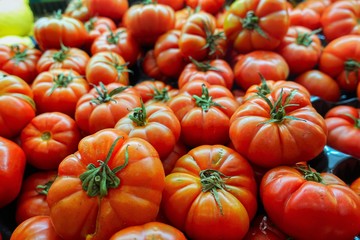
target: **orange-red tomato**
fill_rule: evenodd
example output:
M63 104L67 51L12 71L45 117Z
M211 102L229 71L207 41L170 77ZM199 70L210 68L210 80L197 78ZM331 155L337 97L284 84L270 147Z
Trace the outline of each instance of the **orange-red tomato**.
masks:
M168 85L162 81L157 80L153 81L149 80L144 80L144 81L137 83L134 87L140 95L143 102L147 104L150 104L154 102L161 102L166 103L172 98L178 94L178 89L173 88L172 86Z
M129 7L129 1L127 0L106 0L106 4L104 7L104 1L102 0L86 0L87 5L91 16L98 16L107 17L115 21L116 22L118 22L122 20L123 16L128 9Z
M354 181L351 183L350 188L353 189L360 197L360 177L358 178Z
M91 16L87 4L88 0L70 0L64 12L64 15L67 16L75 18L83 22L89 20Z
M198 8L213 15L214 15L220 11L225 3L225 0L185 0L187 6L188 6L194 9Z
M307 0L309 1L304 1L300 3L294 8L289 11L290 22L291 26L301 26L314 30L321 28L321 21L320 23L321 16L326 7L330 4L326 1L322 0Z
M266 216L261 214L256 217L252 223L249 230L244 239L245 240L284 240L288 239L288 237L278 229L270 219Z
M158 80L164 80L165 82L166 77L160 70L159 65L158 67L157 62L154 54L154 50L151 50L147 51L141 63L142 69L147 76L153 79Z
M186 7L179 10L175 11L175 24L174 29L179 30L181 30L183 26L186 21L194 12L194 10L193 9L189 7Z
M182 9L185 7L185 0L157 0L158 5L159 4L162 4L170 6L175 11Z

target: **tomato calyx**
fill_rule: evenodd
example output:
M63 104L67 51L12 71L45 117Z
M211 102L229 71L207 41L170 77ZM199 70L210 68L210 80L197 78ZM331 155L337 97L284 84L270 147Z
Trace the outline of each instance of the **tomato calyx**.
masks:
M54 89L61 88L65 88L73 81L74 77L71 73L68 75L63 74L65 73L61 73L58 75L53 77L53 83L54 83L50 90L47 94L50 95L56 90Z
M320 174L321 173L312 170L308 164L307 163L305 167L304 164L297 164L295 168L297 170L303 174L305 180L310 181L316 182L324 184L323 179Z
M124 91L124 90L128 88L127 86L115 88L109 93L105 86L101 81L99 84L100 88L94 85L93 85L96 90L96 91L98 94L99 95L95 98L90 100L90 102L97 105L111 101L115 102L116 104L116 100L112 98L114 97L113 96Z
M157 4L157 0L143 0L142 3L143 5L156 4Z
M214 198L219 208L221 215L223 215L223 211L222 204L221 204L217 190L219 189L222 190L226 190L226 185L223 179L224 178L229 178L229 177L218 171L213 169L208 169L204 170L201 170L199 174L202 187L202 192L210 192Z
M142 100L141 101L141 107L137 107L133 109L133 113L129 115L129 118L138 126L145 126L147 122L146 119L147 119L147 115L145 106Z
M95 26L94 24L97 18L98 17L93 17L91 18L87 21L84 23L84 26L86 30L88 33L92 31L93 29L94 31Z
M47 196L48 194L48 192L50 188L54 182L54 180L46 182L44 185L37 185L36 187L36 191L38 194Z
M342 114L348 117L354 121L354 127L358 129L360 129L360 118L357 118L352 115L347 113L348 114Z
M53 55L53 60L56 62L60 62L60 63L64 61L68 56L68 53L70 49L69 48L65 46L61 43L61 49L55 53Z
M15 61L16 64L19 64L19 62L25 61L26 58L28 54L27 53L27 49L26 49L23 51L20 50L20 46L18 44L14 44L10 46L11 51L14 52L14 56L11 57L11 59Z
M258 92L263 95L265 96L271 93L271 90L267 84L265 77L260 73L259 74L261 81L261 85L256 87L257 91Z
M352 59L349 59L344 62L345 75L346 83L349 83L349 74L352 72L354 72L356 76L357 80L359 77L360 62L356 60Z
M207 112L210 108L210 107L214 106L224 108L223 106L217 103L212 101L212 96L209 95L209 93L208 88L204 85L206 84L202 84L202 95L200 96L195 95L191 96L195 99L196 103L196 105L202 108L203 111Z
M298 35L296 39L296 44L306 46L304 47L308 47L313 41L311 37L315 34L319 33L321 30L322 29L317 29L309 33L303 33L297 32Z
M201 71L202 72L206 72L211 70L214 71L220 71L219 69L215 67L210 65L210 61L206 61L200 62L196 60L191 57L189 57L189 58L194 65L196 66L197 70Z
M47 141L51 139L51 133L48 131L46 131L42 133L40 137L42 139L40 140Z
M251 30L255 30L257 32L263 37L266 39L268 39L269 38L267 34L262 30L258 24L259 22L259 18L255 15L254 11L249 11L246 13L246 17L242 19L240 19L241 24L242 22L242 27L245 29Z
M119 81L121 75L125 72L129 73L133 73L134 72L126 67L129 65L129 62L123 63L125 64L120 64L117 58L111 53L112 61L113 62L103 61L98 61L111 66L115 68L117 72L117 79L115 80Z
M168 90L165 88L164 88L160 90L157 88L153 87L154 92L155 93L151 94L153 99L156 101L161 102L166 102L170 100L169 93L168 95Z
M200 49L208 49L208 56L213 56L211 55L215 54L218 49L219 43L218 45L218 41L225 38L224 32L213 33L209 22L207 22L203 21L204 31L205 29L206 40L206 44Z
M82 183L83 190L87 192L88 196L92 197L99 196L102 198L108 194L108 189L113 188L117 188L120 184L120 179L115 174L127 166L129 158L128 150L128 146L126 146L125 153L125 163L111 170L108 163L118 142L122 137L122 136L116 138L114 142L113 142L107 155L105 161L101 160L98 160L99 166L97 167L91 162L87 167L87 171L81 174L79 177Z
M55 11L53 17L54 15L54 18L59 20L62 19L63 16L62 11L61 9L57 9L59 10Z
M126 31L124 30L122 30L115 33L110 29L109 30L109 35L107 37L107 42L110 44L116 45L118 43L120 35Z

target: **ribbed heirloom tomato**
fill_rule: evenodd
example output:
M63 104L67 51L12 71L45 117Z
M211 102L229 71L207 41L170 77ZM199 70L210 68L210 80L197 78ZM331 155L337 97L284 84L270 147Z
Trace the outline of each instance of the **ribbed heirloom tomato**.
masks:
M166 103L172 98L178 94L179 90L169 85L168 85L162 81L156 80L155 81L149 80L144 80L144 81L137 83L134 87L140 95L143 102L147 104L149 104L155 102L161 102Z
M82 139L75 154L70 155L62 161L58 169L58 176L50 188L47 199L50 209L51 220L57 233L66 240L81 239L103 240L108 239L119 230L131 226L144 224L154 220L158 213L164 185L164 172L161 162L157 153L150 143L142 139L129 137L124 132L114 129L104 129Z

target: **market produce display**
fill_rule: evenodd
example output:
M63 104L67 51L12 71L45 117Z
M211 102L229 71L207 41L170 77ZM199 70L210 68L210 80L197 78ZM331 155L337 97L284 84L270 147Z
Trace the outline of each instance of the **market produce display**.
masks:
M51 240L165 239L214 240L288 240L360 240L360 0L65 0L63 7L51 12L31 12L34 2L2 0L0 4L0 11L7 19L0 26L0 240L46 239ZM30 38L30 44L21 38Z

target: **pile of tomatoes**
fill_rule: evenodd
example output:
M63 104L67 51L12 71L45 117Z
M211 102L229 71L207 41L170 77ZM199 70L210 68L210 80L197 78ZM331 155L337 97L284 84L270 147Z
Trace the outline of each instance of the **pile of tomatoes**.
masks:
M280 0L146 0L134 3L123 0L71 0L65 11L38 18L34 26L34 38L38 47L31 48L21 44L0 46L0 222L3 238L20 239L176 239L247 239L352 240L360 234L360 173L345 180L328 171L319 172L310 165L328 146L360 160L360 109L354 106L340 104L341 100L355 98L360 108L360 34L359 30L360 4L358 0L308 0L303 2ZM337 105L322 115L311 103L314 96Z

